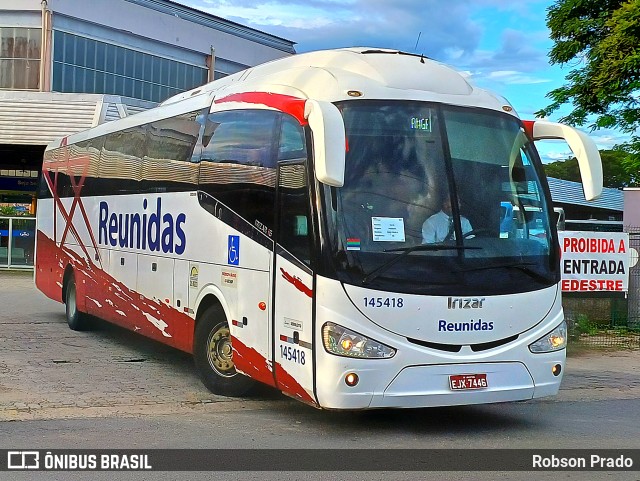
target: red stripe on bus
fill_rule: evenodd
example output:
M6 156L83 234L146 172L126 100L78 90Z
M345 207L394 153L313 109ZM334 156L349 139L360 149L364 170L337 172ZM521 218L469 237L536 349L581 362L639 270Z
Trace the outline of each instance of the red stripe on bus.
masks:
M287 95L264 92L246 92L242 93L233 94L213 101L217 104L227 102L239 102L264 105L289 114L296 118L301 125L306 125L307 121L304 116L305 100L295 97Z
M523 121L525 132L529 139L533 139L533 130L535 122L536 121L527 120Z
M91 313L98 315L108 321L192 354L193 342L194 319L176 309L143 296L121 283L98 267L89 259L83 257L67 247L60 247L41 231L37 231L38 251L38 263L53 267L54 272L41 273L36 266L36 283L41 291L50 298L61 301L62 275L67 265L73 266L78 297L86 299L87 310ZM232 341L234 363L237 369L255 379L271 386L276 386L274 375L266 358L252 348L246 346L238 339L233 336ZM277 387L286 394L309 404L318 405L309 393L280 365L276 363Z
M73 267L75 282L78 292L79 306L86 307L79 299L85 300L87 311L108 321L189 353L193 352L194 319L182 312L167 305L145 297L114 278L102 270L88 258L84 257L65 246L60 247L41 231L37 231L38 251L37 265L47 267L46 272L40 272L36 268L36 284L47 296L58 301L62 301L62 276L68 264ZM49 272L48 267L52 267L54 272Z
M294 398L311 405L317 406L316 402L306 390L278 363L275 364L276 370L277 387L284 393Z
M288 282L292 284L297 289L309 297L312 297L313 293L312 289L305 285L300 278L289 273L282 268L280 268L281 273L283 278Z
M232 336L233 362L237 370L249 376L253 379L274 387L276 386L273 373L267 362L266 358L259 353L253 348L247 346L240 340L236 337Z

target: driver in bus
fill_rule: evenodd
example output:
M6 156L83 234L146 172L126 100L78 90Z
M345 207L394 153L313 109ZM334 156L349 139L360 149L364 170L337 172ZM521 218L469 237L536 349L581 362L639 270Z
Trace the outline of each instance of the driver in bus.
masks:
M427 244L438 243L447 240L451 240L455 239L455 233L454 220L452 212L451 200L449 196L445 196L443 200L441 210L427 219L422 226L422 243ZM460 217L463 236L472 231L472 227L468 219L461 215Z

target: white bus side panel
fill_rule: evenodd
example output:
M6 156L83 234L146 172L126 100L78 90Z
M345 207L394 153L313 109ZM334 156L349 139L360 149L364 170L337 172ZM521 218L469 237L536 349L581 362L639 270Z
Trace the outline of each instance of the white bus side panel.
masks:
M292 262L279 255L276 257L275 294L275 360L277 385L283 392L297 399L310 404L317 404L313 390L313 362L314 364L312 317L313 301L313 276Z
M174 259L165 257L146 255L140 254L138 258L137 292L141 295L160 303L164 303L171 306L175 305L173 291Z
M189 314L189 261L184 259L175 259L173 278L174 302L175 308L182 311Z
M272 346L272 251L263 237L260 243L252 230L252 237L245 235L246 222L238 218L232 221L242 232L219 219L201 206L195 192L180 193L141 194L106 197L83 197L73 209L74 199L64 198L61 202L73 225L67 229L67 218L57 209L57 225L43 223L38 235L39 247L47 264L43 267L56 282L48 286L39 281L39 287L50 297L61 301L62 276L66 268L73 267L78 287L79 306L107 320L188 352L192 352L195 317L200 303L208 294L214 295L225 308L233 341L234 362L239 370L264 383L275 385ZM291 395L312 403L312 357L310 351L304 365L283 364L280 371L281 389ZM304 297L305 323L302 341L311 344L311 299L286 281L291 291ZM287 314L287 318L296 318L299 305L292 304L293 312ZM134 226L132 219L134 215L141 221ZM303 280L311 287L311 275ZM293 275L302 276L291 266ZM59 242L53 242L54 230ZM289 302L283 290L284 304Z
M271 304L270 300L271 288L271 277L270 272L225 268L221 272L221 282L232 282L237 285L223 288L227 290L235 290L237 294L237 315L229 322L233 339L232 344L234 351L234 363L237 369L257 380L269 385L275 385L273 370L271 363L271 325L270 321ZM270 258L270 253L265 250L264 254Z
M103 264L107 273L132 290L135 290L137 285L138 261L138 254L134 252L130 252L118 250L110 249L107 256L103 260Z
M261 382L275 386L273 371L269 361L271 357L271 301L271 275L272 253L270 249L221 220L201 206L195 193L190 193L187 198L185 210L188 214L185 229L187 236L187 246L183 257L189 258L189 309L195 314L206 297L213 296L219 300L225 310L232 338L233 358L236 369ZM247 222L238 217L233 221L246 232Z

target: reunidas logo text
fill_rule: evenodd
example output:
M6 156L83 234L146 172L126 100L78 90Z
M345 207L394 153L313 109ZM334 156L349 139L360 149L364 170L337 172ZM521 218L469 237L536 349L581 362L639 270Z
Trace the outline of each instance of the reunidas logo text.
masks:
M147 212L148 201L144 199L142 203L143 213L120 213L110 212L109 206L106 201L100 201L99 223L98 227L99 235L99 244L148 250L158 252L182 254L185 250L186 244L186 237L183 227L186 221L186 214L180 213L175 218L169 213L162 213L161 199L157 198L155 211Z

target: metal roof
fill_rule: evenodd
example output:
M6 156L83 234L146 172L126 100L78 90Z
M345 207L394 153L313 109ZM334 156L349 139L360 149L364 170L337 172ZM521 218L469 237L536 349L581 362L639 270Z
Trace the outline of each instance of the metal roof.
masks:
M0 144L46 145L58 138L93 127L99 124L131 115L154 107L156 103L113 95L16 91L0 91Z
M612 188L604 188L600 197L592 201L585 200L583 189L581 183L549 177L547 178L550 189L553 202L558 203L580 205L600 209L614 210L622 212L624 208L624 204L623 191Z
M296 54L294 47L296 42L222 18L192 7L181 4L174 0L124 0L136 4L178 17L211 28L278 49L291 54Z

